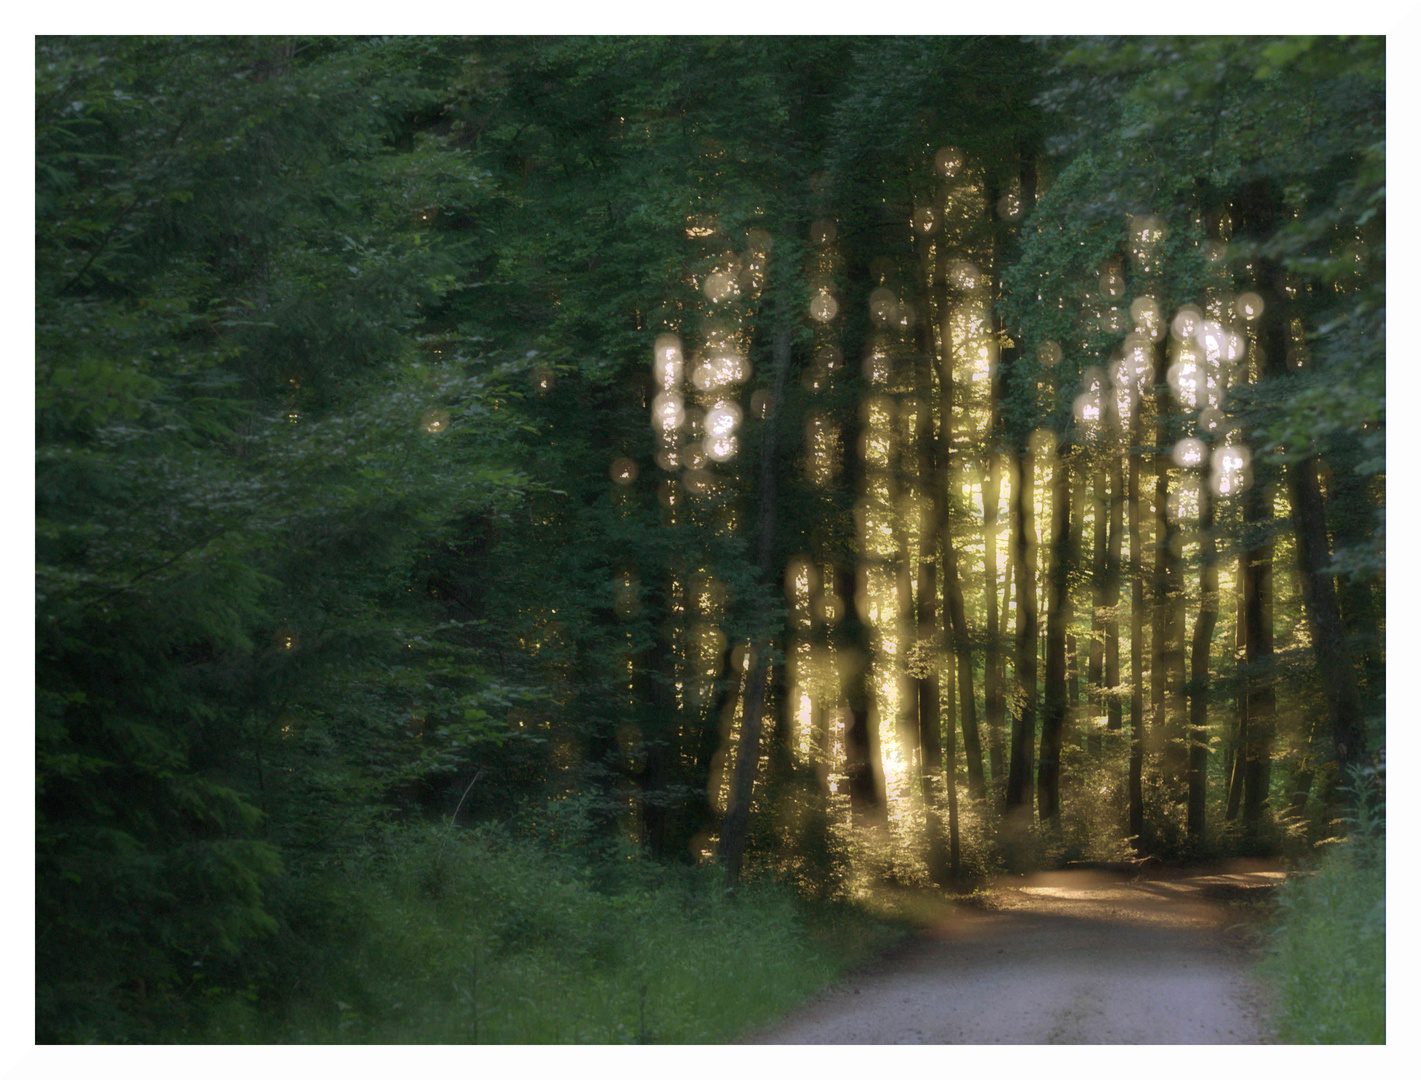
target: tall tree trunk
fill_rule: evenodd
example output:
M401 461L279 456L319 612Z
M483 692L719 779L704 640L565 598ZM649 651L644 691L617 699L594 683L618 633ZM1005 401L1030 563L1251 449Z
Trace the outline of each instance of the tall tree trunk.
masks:
M1092 591L1091 628L1087 674L1087 713L1094 729L1098 730L1094 722L1105 714L1104 699L1104 679L1108 594L1107 567L1108 551L1107 516L1110 506L1107 495L1107 478L1105 462L1097 462L1095 469L1093 499L1093 516L1091 573Z
M1189 836L1197 842L1204 836L1209 747L1207 713L1211 646L1218 615L1218 572L1213 532L1214 520L1213 502L1206 477L1200 486L1201 585L1199 614L1195 623L1192 642L1187 827Z
M1323 497L1317 480L1317 458L1310 457L1289 465L1288 472L1293 497L1295 533L1303 585L1303 596L1315 658L1323 680L1331 731L1331 740L1342 782L1346 784L1348 769L1367 760L1361 696L1337 601L1334 576L1327 570L1331 562Z
M949 693L947 722L944 728L944 769L948 807L949 847L949 880L954 883L961 879L961 866L959 807L956 766L957 738L957 718L954 697ZM950 685L958 659L949 651L945 657L947 676Z
M748 819L760 749L760 735L773 642L769 626L774 607L766 590L781 578L774 574L776 508L777 434L792 354L793 318L787 299L779 298L772 348L775 368L773 386L760 457L760 485L758 505L758 568L761 577L760 610L761 628L749 677L738 752L727 811L721 832L720 859L726 871L726 888L734 888L739 880L748 826Z
M923 667L915 680L922 782L928 849L927 863L931 880L938 884L945 884L949 877L947 854L943 847L942 826L938 816L938 802L942 779L943 758L937 617L935 564L928 551L922 551L918 566L918 641L924 650L917 660ZM925 531L924 540L936 534Z
M1071 544L1071 492L1067 446L1063 442L1056 450L1052 476L1052 508L1046 648L1043 715L1037 785L1038 814L1043 822L1059 816L1061 755L1068 709L1068 692L1066 634L1071 616L1069 581L1072 559Z
M989 451L989 460L983 484L986 620L986 648L984 682L984 717L987 733L990 774L994 788L999 792L1004 778L1003 718L1005 713L1003 660L998 615L998 525L1001 484L1001 455L993 449Z
M1172 440L1169 424L1172 411L1166 374L1167 350L1162 348L1156 354L1156 385L1158 409L1155 433L1155 549L1152 694L1154 713L1152 739L1161 756L1161 769L1169 799L1185 802L1187 762L1184 719L1188 711L1183 699L1185 676L1182 535L1168 512Z
M1016 579L1017 633L1016 645L1017 708L1012 720L1011 754L1005 802L1008 811L1030 811L1032 764L1034 746L1037 698L1037 618L1035 589L1034 488L1034 455L1024 436L1015 445L1017 480L1013 487L1014 572Z
M927 864L931 880L942 886L954 877L956 864L944 847L939 808L942 774L940 670L941 655L938 610L939 523L943 520L942 508L943 494L939 474L939 441L934 428L934 351L930 339L917 372L918 404L914 429L918 490L928 498L928 520L922 521L918 541L916 616L916 639L918 650L913 671L916 690L917 738L919 749L927 845ZM927 283L930 289L932 277L929 273Z
M1245 673L1244 716L1240 726L1244 736L1240 752L1242 762L1240 775L1243 813L1246 831L1255 835L1268 794L1275 706L1272 672L1263 669L1271 664L1273 649L1272 600L1272 541L1265 532L1272 522L1264 492L1259 484L1245 494L1246 535L1263 536L1248 543L1242 556L1245 630Z
M1144 825L1143 798L1143 766L1145 751L1144 694L1145 582L1143 520L1144 516L1140 496L1140 456L1132 447L1128 468L1128 495L1131 543L1131 742L1128 779L1129 833L1136 838L1137 849L1141 849ZM1141 407L1138 400L1132 413L1132 424Z
M973 687L973 669L969 628L967 622L953 526L954 486L952 482L955 461L952 449L956 378L955 367L956 359L949 331L942 334L939 372L941 391L941 423L937 458L940 472L938 502L941 513L940 549L942 553L944 586L957 671L957 686L960 699L963 745L971 793L977 799L985 798L986 788L982 764L982 754Z
M1120 681L1120 643L1119 608L1121 596L1121 563L1123 543L1124 493L1124 481L1121 457L1118 451L1111 454L1110 475L1110 506L1109 535L1106 552L1104 601L1106 606L1105 627L1105 668L1104 683L1107 694L1106 714L1108 730L1117 731L1123 727L1123 708L1118 692Z

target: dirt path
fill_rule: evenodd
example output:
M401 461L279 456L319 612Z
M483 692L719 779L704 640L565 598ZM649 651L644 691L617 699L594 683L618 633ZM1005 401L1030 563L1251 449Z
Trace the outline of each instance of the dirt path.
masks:
M762 1044L1052 1044L1075 1043L1109 1044L1258 1043L1268 1041L1263 1015L1264 996L1251 976L1252 958L1237 927L1240 911L1225 902L1282 881L1282 872L1255 862L1201 871L1159 871L1140 878L1100 871L1063 871L996 885L987 910L956 908L915 941L821 995L791 1017L745 1041Z

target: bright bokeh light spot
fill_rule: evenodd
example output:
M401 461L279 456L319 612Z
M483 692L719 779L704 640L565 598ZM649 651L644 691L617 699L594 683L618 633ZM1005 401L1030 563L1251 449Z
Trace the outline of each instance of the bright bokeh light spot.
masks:
M949 179L954 178L962 168L965 162L962 152L955 147L947 146L938 150L935 159L935 170L939 176Z
M1172 457L1176 464L1183 467L1192 467L1202 464L1207 453L1207 448L1203 441L1196 438L1185 438L1178 441L1173 448Z
M1237 314L1247 321L1254 321L1261 317L1264 309L1264 302L1261 296L1255 292L1240 293L1235 302L1234 307Z
M704 443L704 449L707 456L718 462L723 462L729 460L735 455L737 448L737 441L733 436L729 435L722 436L708 435Z
M1195 407L1199 404L1204 384L1203 372L1198 368L1198 356L1181 350L1179 361L1171 365L1167 372L1167 377L1174 399L1187 406Z
M421 422L423 430L431 434L439 434L446 430L450 423L450 415L448 410L440 408L431 408L425 412Z
M869 306L871 315L875 323L882 325L897 322L898 318L898 300L892 290L885 287L879 287L872 291L869 298Z
M1203 313L1196 305L1185 305L1179 309L1171 324L1171 332L1176 339L1186 341L1193 339L1199 327L1203 321Z
M1164 322L1158 302L1151 296L1143 295L1135 298L1131 304L1130 311L1137 333L1153 341L1161 340L1164 335Z
M610 475L614 482L623 486L630 485L636 478L639 472L635 463L630 458L620 457L613 462L610 469Z
M997 214L1002 220L1015 221L1022 216L1023 209L1020 197L1014 193L1007 193L998 200L997 207Z
M681 393L667 390L656 395L652 403L653 426L666 431L677 429L683 424L685 417L684 405Z
M742 420L742 410L735 402L727 400L718 400L706 414L705 419L706 430L708 435L715 438L723 438L732 435Z
M727 299L736 291L735 275L726 271L720 271L709 275L704 282L703 289L704 294L714 303L718 303Z
M809 314L814 320L822 323L826 323L833 320L839 309L838 303L828 291L821 291L810 301Z
M672 390L678 387L683 376L684 364L680 339L674 334L662 334L657 338L654 350L654 369L656 382L663 390Z
M1081 423L1087 426L1092 426L1099 423L1101 416L1101 407L1099 391L1088 391L1077 396L1074 402L1073 410L1076 417Z
M1123 295L1125 287L1124 278L1117 272L1112 271L1099 275L1099 289L1102 296L1113 299L1118 298Z
M733 353L723 353L709 357L692 372L691 381L698 391L709 392L744 381L750 375L750 366L746 357Z
M1037 346L1037 360L1044 367L1053 367L1061 361L1063 353L1060 345L1054 341L1048 341Z
M970 292L976 289L981 276L976 266L972 262L960 261L952 264L948 270L948 280L957 289L964 292Z
M936 225L936 215L934 209L929 206L918 206L914 211L912 222L915 231L925 234L930 233Z
M1217 495L1228 496L1244 489L1251 483L1250 454L1247 447L1239 445L1226 445L1215 449L1211 461L1211 488Z

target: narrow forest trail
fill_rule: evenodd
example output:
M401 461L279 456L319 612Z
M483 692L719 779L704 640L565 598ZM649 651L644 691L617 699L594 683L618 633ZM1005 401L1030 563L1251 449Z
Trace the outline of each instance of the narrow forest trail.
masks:
M1284 874L1271 864L1255 862L1203 870L1158 870L1139 877L1074 869L996 883L986 909L956 907L912 942L819 995L798 1012L744 1041L757 1044L1170 1044L1261 1043L1270 1041L1264 1015L1265 995L1252 973L1254 958L1238 925L1241 914L1226 901L1281 882Z

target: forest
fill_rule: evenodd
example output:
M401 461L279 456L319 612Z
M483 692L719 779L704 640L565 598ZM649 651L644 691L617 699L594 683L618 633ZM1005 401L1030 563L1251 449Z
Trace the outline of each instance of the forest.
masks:
M897 932L861 902L881 890L965 897L1000 875L1071 866L1311 858L1383 829L1385 797L1385 39L1377 37L131 37L35 39L35 1037L38 1042L284 1041L725 1042L858 963ZM514 1015L534 986L560 1003Z

